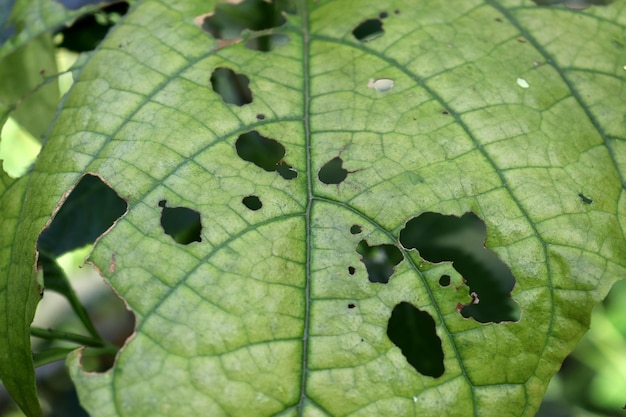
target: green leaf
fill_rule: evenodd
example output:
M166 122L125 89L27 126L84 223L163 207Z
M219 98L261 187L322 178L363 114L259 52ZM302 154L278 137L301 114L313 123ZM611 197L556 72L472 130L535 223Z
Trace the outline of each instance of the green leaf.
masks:
M82 69L32 174L19 231L31 245L66 191L85 173L96 173L129 202L129 211L98 242L90 258L137 316L137 329L108 373L97 374L81 371L79 353L70 354L68 363L84 409L97 416L184 415L237 416L534 415L550 378L587 329L591 308L626 271L626 226L624 93L623 47L626 34L623 2L576 12L561 6L540 8L528 0L383 1L297 1L297 14L286 16L287 24L268 31L288 35L289 42L263 53L239 43L218 43L193 23L194 17L213 11L205 2L142 2L126 16ZM428 211L459 219L471 211L488 239L471 250L506 266L516 279L511 296L521 312L519 321L480 322L462 315L465 306L480 306L480 296L449 261L432 264L401 244L399 234L410 220ZM160 201L171 207L184 207L201 213L201 240L179 245L162 227ZM248 77L253 102L226 101L212 89L211 75L220 67ZM440 340L444 369L423 376L404 355L426 337ZM388 336L390 317L398 304L425 323L434 322L435 336L406 324L412 335L400 348ZM371 281L361 255L373 253L370 266L396 256L390 245L402 252L387 284ZM374 18L383 22L375 36L354 36L354 29ZM255 211L241 202L247 196L257 196L263 206ZM462 254L463 245L453 239L436 245L453 245ZM441 276L452 278L449 287L438 284ZM32 265L31 254L23 253L22 264Z
M36 392L33 360L30 350L30 338L29 327L34 316L36 305L40 298L40 288L36 281L34 270L34 243L27 238L22 238L18 231L23 212L24 194L28 184L28 176L13 181L0 169L0 244L0 340L3 340L3 347L0 351L0 378L7 390L24 413L29 417L42 416Z
M16 106L12 116L16 121L38 140L42 139L55 114L60 98L59 88L56 75L57 69L54 53L54 48L50 34L45 34L31 41L4 58L0 62L0 77L3 81L0 87L0 100L7 105ZM54 76L46 78L46 74Z

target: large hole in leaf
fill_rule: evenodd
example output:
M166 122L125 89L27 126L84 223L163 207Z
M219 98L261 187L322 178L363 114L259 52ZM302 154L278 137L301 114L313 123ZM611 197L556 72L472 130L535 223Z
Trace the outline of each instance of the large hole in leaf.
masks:
M362 42L367 42L379 37L384 34L383 24L382 20L378 19L369 19L362 22L357 26L353 29L352 33L356 39Z
M347 177L349 171L343 168L343 160L339 157L335 157L322 166L318 173L318 177L320 181L327 185L334 184L339 184L344 181Z
M253 130L239 136L235 144L238 155L244 160L253 163L266 171L276 171L285 179L290 180L297 177L297 171L283 160L285 154L285 150L284 146L274 139L265 137Z
M161 224L165 233L172 237L177 243L186 245L195 242L201 242L201 236L202 226L199 212L185 207L166 207L166 200L161 200L158 206L162 208L161 217Z
M451 262L453 266L463 277L469 288L476 296L472 303L462 307L461 312L464 317L471 317L482 323L519 320L519 307L510 294L516 282L509 267L493 252L484 246L486 239L486 224L472 212L465 213L462 217L443 215L438 213L426 212L409 220L400 232L399 241L406 249L417 249L422 258L432 263Z
M57 32L62 35L62 39L57 46L79 53L93 50L97 47L107 34L110 28L118 22L121 17L127 13L130 5L126 2L118 2L108 5L97 11L79 18L70 27L64 27ZM56 0L72 11L85 5L102 3L101 0L96 1L74 0Z
M395 270L395 266L399 264L403 259L402 253L396 246L391 244L369 245L366 240L361 240L358 245L356 250L361 256L361 260L365 266L368 274L369 281L373 283L388 283Z
M442 376L444 372L443 353L441 340L436 333L435 320L426 312L420 310L408 302L401 302L394 307L387 328L387 334L390 340L399 348L409 363L421 374L435 378Z
M276 0L272 1L258 0L246 0L238 2L221 2L217 4L213 13L205 17L201 27L217 39L235 39L240 37L243 30L260 31L275 28L282 25L287 22L282 12L293 12L295 9L292 0Z
M533 0L534 3L540 6L550 6L555 5L562 4L567 7L573 9L585 9L594 5L599 6L605 6L611 4L614 0Z
M217 67L213 72L210 78L210 80L213 90L220 95L225 103L241 106L252 102L252 92L248 86L250 81L248 77L242 74L238 74L228 68Z
M44 289L57 293L66 299L75 314L75 321L86 330L89 336L84 336L87 345L98 352L85 366L92 371L104 371L112 366L116 349L122 345L131 333L134 326L133 314L127 311L123 303L107 285L104 289L99 283L100 278L96 272L91 273L91 285L82 280L84 288L100 287L97 305L101 305L100 300L109 306L107 317L95 316L97 310L86 307L75 290L67 271L61 259L71 255L77 249L86 248L87 252L82 254L81 263L91 246L125 214L128 207L126 202L98 176L87 174L81 178L60 206L49 225L42 232L37 241L38 265L43 274ZM59 358L59 348L52 342L48 344L41 344L34 356L36 363L44 363ZM55 336L57 331L33 328L33 335L44 340L64 340ZM108 324L109 331L102 331L103 323L111 317L115 317L119 320L112 327ZM44 299L38 308L38 316L42 308L50 304L50 299L44 295Z

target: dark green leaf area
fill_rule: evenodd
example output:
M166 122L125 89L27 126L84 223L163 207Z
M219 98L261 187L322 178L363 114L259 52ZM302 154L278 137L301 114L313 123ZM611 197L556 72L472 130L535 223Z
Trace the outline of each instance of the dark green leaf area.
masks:
M442 376L444 372L443 353L441 339L437 336L434 319L426 312L420 310L408 302L401 302L394 307L387 326L387 334L390 340L399 348L409 363L421 374L435 378Z
M459 272L470 289L473 298L472 303L462 306L461 313L464 317L471 317L482 323L519 320L519 307L510 294L516 282L509 267L493 252L484 246L486 238L486 227L483 221L470 211L461 217L444 215L431 212L426 212L409 220L400 232L399 240L403 247L410 249L417 249L422 258L433 263L452 262L453 267Z
M256 131L252 130L239 136L235 144L237 153L243 160L253 163L266 171L276 171L285 154L285 150L284 146L274 139L268 138L261 135Z
M166 200L161 200L158 205L162 208L161 217L161 224L165 233L172 237L177 243L185 245L195 242L201 242L201 236L202 226L199 212L185 207L166 207Z
M64 202L52 221L49 227L42 232L38 240L38 250L49 254L55 258L73 250L95 242L97 238L113 225L127 210L127 203L114 190L104 183L100 177L88 174L83 176Z
M228 68L217 67L213 72L210 78L210 80L213 90L220 95L225 103L240 106L251 103L253 99L251 90L248 86L250 81L248 77L242 74L238 74Z
M202 27L205 31L209 32L215 39L235 39L239 37L242 31L246 29L256 31L269 29L281 26L286 22L283 11L289 12L293 11L293 6L292 1L284 0L264 1L266 0L245 0L236 4L233 2L219 2L216 6L214 12L206 17L203 22Z
M384 34L383 23L380 19L369 19L362 22L357 26L353 29L352 33L355 38L361 42L365 42L370 41Z
M361 255L361 260L365 266L368 274L369 281L373 283L380 283L387 284L394 272L395 266L399 264L403 259L402 252L394 245L388 244L372 245L370 247L366 240L361 240L355 250Z
M325 184L339 184L344 181L349 173L343 166L343 160L339 157L335 157L322 166L318 173L319 180Z

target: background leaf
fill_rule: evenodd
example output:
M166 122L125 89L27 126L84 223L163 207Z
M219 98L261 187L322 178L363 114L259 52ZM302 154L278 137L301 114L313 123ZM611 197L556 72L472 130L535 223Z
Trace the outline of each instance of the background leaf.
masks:
M137 329L111 371L100 375L82 372L78 352L68 359L84 408L97 416L176 415L352 415L534 415L549 380L588 326L590 309L625 272L624 138L623 89L624 4L618 3L581 11L539 7L529 1L330 2L298 2L298 13L274 31L288 35L289 42L268 52L253 51L238 42L214 51L214 40L192 23L194 17L212 11L206 3L142 1L118 26L84 68L37 163L26 198L32 206L19 225L31 244L64 192L84 173L98 173L122 196L128 196L129 212L99 242L91 258L137 316ZM521 310L520 321L483 324L460 316L457 305L476 301L451 263L430 265L405 248L388 284L371 283L357 249L358 243L398 245L398 234L408 220L426 211L458 216L472 210L486 225L488 247L508 266L517 280L511 296ZM439 377L422 376L413 368L385 332L393 308L405 301L431 316L444 353L444 373ZM237 153L237 138L254 130L286 148L281 162L296 178L265 169ZM165 233L160 223L161 201L201 213L201 241L182 246ZM250 78L251 104L229 105L211 88L210 75L221 66ZM338 156L347 177L338 184L323 183L317 173ZM358 41L352 31L368 18L382 21L382 35ZM252 211L241 200L255 194L263 207ZM451 276L451 285L441 288L440 276ZM379 79L393 80L381 89L375 88Z

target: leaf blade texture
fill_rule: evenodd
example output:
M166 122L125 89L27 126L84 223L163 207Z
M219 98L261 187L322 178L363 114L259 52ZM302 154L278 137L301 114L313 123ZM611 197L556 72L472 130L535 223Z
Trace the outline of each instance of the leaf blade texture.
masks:
M624 101L609 93L624 86L623 65L613 40L624 41L624 5L616 4L584 10L540 7L529 1L472 1L447 2L299 2L285 25L272 29L288 36L289 42L266 52L250 50L237 41L215 50L213 38L192 23L194 17L212 11L207 2L140 2L113 31L83 69L35 167L27 195L36 202L46 188L40 211L51 211L66 190L84 173L98 173L119 195L128 198L129 211L97 244L91 258L137 316L137 329L110 372L91 375L80 370L78 352L67 359L84 408L96 416L176 415L357 416L386 415L534 415L551 376L588 327L590 310L624 272L626 249L624 242L624 124L616 121L616 107ZM471 211L486 224L488 246L510 269L516 281L511 295L521 310L520 321L483 324L460 316L457 306L479 302L449 261L432 265L398 243L398 233L410 218L427 211L459 216ZM403 301L432 316L443 353L444 374L436 378L420 375L385 334L392 309ZM286 148L281 161L298 174L288 179L237 156L237 137L253 130ZM158 202L199 211L202 224L202 241L180 246L162 231ZM370 282L356 247L363 239L370 245L396 245L403 254L387 284ZM230 106L211 88L210 75L220 66L249 77L252 103ZM345 178L337 185L317 180L321 167L339 157ZM362 22L379 18L383 26L374 37L356 39L352 31ZM262 210L252 211L240 201L253 193L263 201ZM393 80L392 89L367 88L371 79ZM444 290L437 282L444 273L454 282ZM354 224L363 228L358 236L350 232ZM527 81L528 88L520 88L518 77Z

